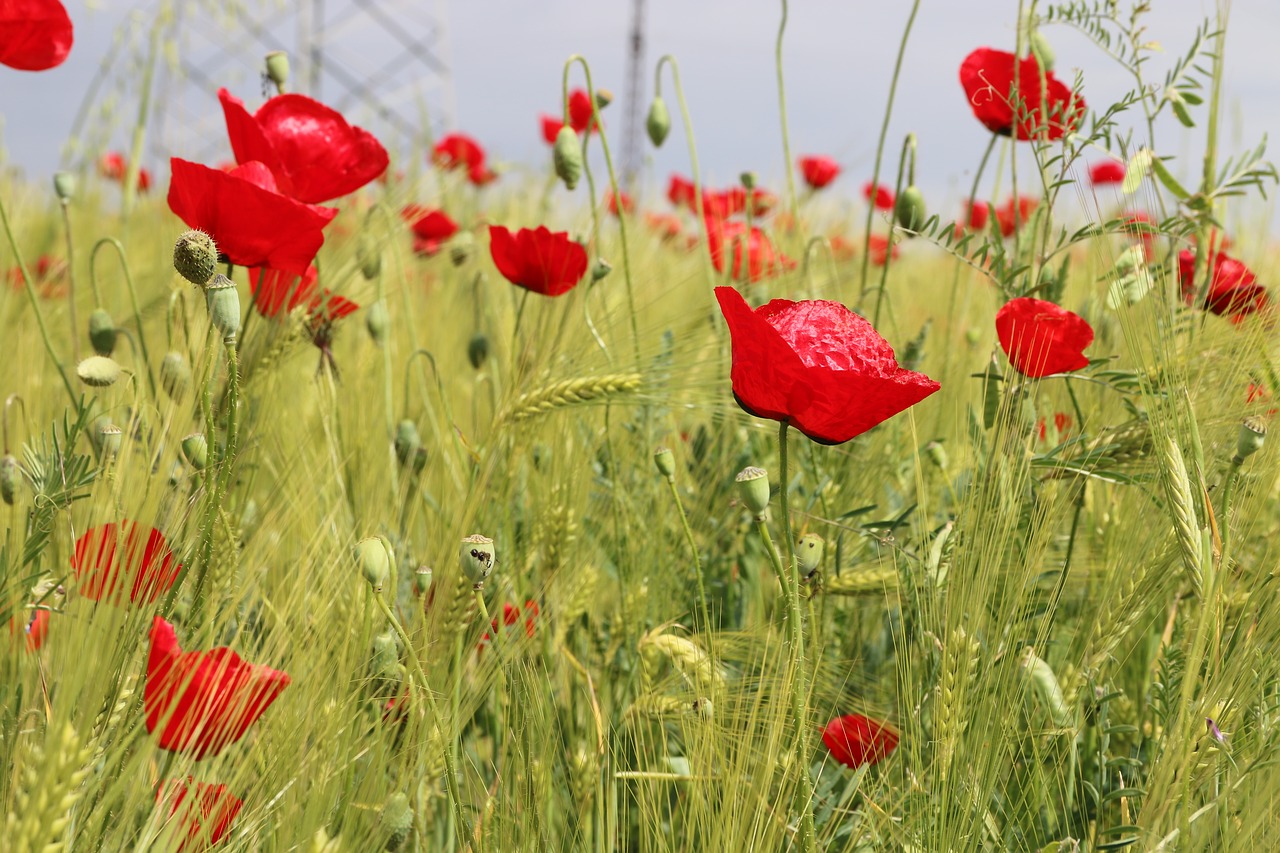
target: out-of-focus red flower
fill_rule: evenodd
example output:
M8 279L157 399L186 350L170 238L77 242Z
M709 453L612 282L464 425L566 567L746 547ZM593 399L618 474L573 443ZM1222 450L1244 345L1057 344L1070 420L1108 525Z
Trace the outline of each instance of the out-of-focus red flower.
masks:
M735 187L725 190L703 190L703 211L708 218L719 219L725 219L745 211L747 202L746 191L741 187Z
M675 239L681 234L683 226L679 217L673 214L657 213L646 211L644 217L646 225L665 241Z
M1037 207L1039 202L1037 197L1024 195L1016 198L1010 198L996 209L995 214L998 226L1002 236L1007 237L1013 236L1021 227L1027 223Z
M697 196L694 183L680 175L674 173L670 178L667 194L668 199L672 205L678 208L683 207L696 212L697 203Z
M595 129L593 118L593 102L585 89L578 88L570 91L568 104L569 126L579 134L586 134ZM543 137L548 144L554 144L557 135L564 124L560 112L555 115L543 114L540 118Z
M1070 415L1064 412L1056 412L1053 417L1053 421L1056 439L1054 440L1059 440L1065 436L1072 423L1072 419ZM1037 421L1036 428L1040 442L1045 442L1048 437L1048 422L1046 417L1042 416Z
M1095 162L1090 167L1089 172L1091 183L1095 186L1122 184L1126 175L1126 166L1124 162L1112 159Z
M532 600L527 600L521 608L508 602L503 604L503 625L509 627L514 626L523 614L525 618L525 633L528 638L533 638L536 634L536 618L540 612L537 602ZM492 634L498 632L498 622L496 617L492 619L490 631L483 635L477 646L477 651L481 652L492 639Z
M587 251L564 232L551 232L544 225L534 229L521 228L514 234L507 228L500 226L489 226L491 257L499 272L513 284L546 296L559 296L571 290L585 274L588 264Z
M718 273L726 270L726 246L732 254L731 276L736 280L755 282L781 273L796 266L795 261L776 251L772 243L762 230L753 226L748 234L746 223L716 219L708 215L707 220L708 247L713 265Z
M634 211L634 202L631 196L622 190L616 198L612 190L607 190L604 196L604 203L609 212L615 216L620 216L620 211L629 214ZM619 198L622 203L619 205Z
M255 114L250 114L242 102L223 88L218 93L225 117L232 150L238 163L261 161L271 170L280 192L307 203L318 203L344 196L364 186L384 173L389 163L387 152L374 136L361 128L350 125L340 113L307 96L290 93L275 96L264 103Z
M458 230L456 222L441 210L424 207L420 205L408 205L400 212L404 219L409 222L414 236L413 248L416 253L428 256L437 254L444 242L451 238Z
M1016 370L1025 376L1036 378L1078 370L1088 365L1089 361L1083 352L1093 341L1094 333L1088 322L1078 315L1051 302L1028 297L1020 297L1009 301L997 313L995 323L1001 347Z
M1265 288L1258 283L1255 273L1241 261L1222 252L1217 252L1209 259L1213 271L1209 289L1203 307L1215 314L1229 317L1234 323L1240 323L1249 315L1262 311L1269 306L1269 297ZM1179 276L1184 298L1190 305L1195 299L1195 252L1190 249L1179 252Z
M11 618L9 624L10 636L15 639L20 636L24 638L24 646L27 652L34 652L40 649L47 635L50 611L43 608L38 608L31 612L29 616L26 612L20 611Z
M889 344L874 330L870 323L839 303L823 300L792 301L778 298L753 311L734 287L718 287L714 290L731 333L732 353L731 382L738 405L754 416L790 423L813 440L828 445L848 441L937 391L940 385L924 375L900 367Z
M896 260L900 255L900 247L896 242L892 242L884 236L877 234L871 234L869 242L869 254L872 264L876 266L883 266L891 259Z
M1081 124L1086 110L1085 100L1047 70L1042 76L1038 60L1032 54L1018 61L1013 53L988 48L979 48L968 55L960 67L959 76L974 115L989 131L1006 136L1015 135L1018 140L1043 139L1058 140ZM1019 112L1015 131L1015 108Z
M98 166L100 174L107 179L123 185L127 170L127 163L122 153L113 151L103 154L99 159ZM137 179L137 191L146 192L150 189L152 182L151 174L145 167L141 167Z
M431 160L438 166L447 170L462 170L466 172L469 181L476 186L483 186L497 179L497 174L488 166L486 153L476 140L468 135L460 133L450 133L440 138L433 149Z
M244 164L227 173L173 157L168 202L172 211L190 227L202 230L212 236L219 250L232 263L247 267L264 266L301 275L305 273L324 241L323 228L338 214L336 209L305 204L277 192L272 174L265 165L255 161Z
M358 305L350 300L326 290L318 291L318 272L314 264L301 276L269 268L251 268L247 271L255 309L262 316L269 319L282 319L297 309L303 309L309 319L335 320L349 315L358 309Z
M828 242L833 256L836 261L849 261L856 257L858 249L855 243L844 236L839 234L834 234L828 237Z
M167 809L170 820L175 821L178 828L179 853L189 850L205 850L219 844L229 836L232 824L243 806L242 800L230 793L226 785L197 782L190 775L185 779L168 779L158 787L155 800L162 810Z
M748 198L751 210L753 216L764 216L771 212L777 205L778 199L775 194L764 188L756 187L751 190Z
M558 117L542 114L540 118L542 134L545 142L550 145L554 145L557 136L560 130L564 125L563 121Z
M46 254L39 257L28 269L37 292L42 298L60 298L67 294L66 278L67 266L65 260ZM21 267L16 265L7 270L7 279L13 289L19 290L24 287Z
M827 156L815 155L798 157L797 165L805 182L810 188L815 190L824 188L832 183L841 172L841 168L835 160Z
M859 714L852 714L835 718L828 723L823 732L822 738L833 758L849 768L856 769L864 765L875 765L889 756L898 747L899 737L897 731L887 724Z
M982 200L974 199L968 207L967 226L971 231L982 231L986 228L989 218L990 212L990 208L987 202Z
M124 519L89 529L77 539L71 562L77 578L81 594L96 601L120 605L126 592L129 602L135 605L152 604L172 586L181 568L160 531Z
M73 43L73 25L62 4L56 0L4 0L0 5L0 64L21 71L44 71L60 65L67 58Z
M290 683L289 675L264 665L248 663L229 647L219 647L206 651L182 652L172 624L156 615L151 631L144 699L145 720L148 732L157 735L160 748L189 754L195 760L217 755L227 746L239 740Z
M892 188L886 185L867 182L863 187L864 198L871 202L876 209L884 211L890 211L894 209L895 203L895 197Z

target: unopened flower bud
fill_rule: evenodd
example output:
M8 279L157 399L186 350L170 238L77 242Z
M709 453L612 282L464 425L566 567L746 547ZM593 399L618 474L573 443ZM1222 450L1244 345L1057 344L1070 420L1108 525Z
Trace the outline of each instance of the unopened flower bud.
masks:
M390 794L384 802L379 819L379 831L386 839L383 849L390 851L400 850L404 847L413 829L414 812L409 798L405 792L397 791Z
M383 537L371 537L360 540L355 546L353 554L362 574L375 593L381 593L384 585L388 580L392 569L393 554L390 545Z
M770 487L767 472L762 468L751 466L742 470L736 477L741 500L749 509L757 521L763 521L769 504L770 496Z
M408 466L413 462L418 450L421 446L421 438L415 423L409 419L399 421L393 443L396 456L402 466Z
M192 373L186 359L180 352L170 351L162 359L159 370L161 386L174 402L180 402L191 381Z
M77 186L76 176L69 172L60 171L55 173L53 177L53 183L56 194L62 204L67 204L74 198Z
M1236 456L1237 462L1241 462L1261 449L1264 443L1267 431L1266 423L1259 418L1248 418L1242 422L1238 434Z
M670 448L664 446L660 446L654 450L654 459L655 465L660 474L670 481L675 479L675 462L674 455Z
M655 96L650 106L646 120L646 129L649 137L655 147L661 147L670 132L671 120L665 103L661 96Z
M370 306L366 318L366 327L371 339L380 347L385 345L389 328L389 313L384 299L379 299Z
M12 454L6 453L0 459L0 497L7 504L12 506L15 502L18 489L21 479L20 469L17 460Z
M115 349L118 334L111 315L105 310L97 307L90 315L88 319L88 335L94 351L101 356L111 356Z
M802 536L796 546L795 552L798 566L802 575L810 575L820 567L824 549L824 540L816 534L809 533Z
M610 263L603 258L598 258L592 268L591 273L592 283L598 282L606 277L613 269Z
M225 345L232 346L240 327L240 303L237 288L233 281L221 274L216 274L204 287L206 302L212 324L222 334Z
M576 131L571 127L566 125L561 128L557 134L553 150L553 162L556 175L563 181L567 189L571 190L575 188L583 170L583 164L581 148Z
M490 346L488 337L483 332L476 332L470 339L468 343L467 350L468 358L474 369L479 370L487 359L490 351Z
M77 366L77 375L83 383L92 387L106 387L115 383L120 377L122 370L121 366L110 358L102 356L90 356L80 362Z
M99 426L99 445L104 456L116 456L122 448L123 440L123 433L119 426L109 423Z
M184 457L191 466L197 471L201 471L207 466L208 458L208 446L206 436L202 433L197 432L186 436L181 441L181 449Z
M190 230L181 234L175 243L173 257L174 268L184 279L198 286L204 286L216 272L218 250L211 236L199 230Z
M357 242L356 251L357 262L365 279L370 281L377 278L381 270L381 253L375 243L366 236L362 236Z
M1039 62L1042 69L1046 72L1052 71L1055 65L1056 59L1055 54L1049 42L1038 28L1030 35L1030 50Z
M491 573L495 562L495 554L494 543L492 539L482 535L476 534L467 537L462 540L460 551L460 562L462 571L465 577L475 585L482 585L484 581Z
M602 110L608 106L613 100L613 93L609 89L601 87L594 90L596 108Z
M474 254L475 242L473 234L468 231L460 231L449 242L449 255L451 263L456 267L462 267Z
M756 173L748 170L741 173L740 176L740 183L748 191L755 189L757 185L758 181Z
M897 197L895 203L895 216L898 224L903 228L918 232L927 220L926 205L923 193L916 185L912 184L903 190Z
M283 94L287 91L288 81L290 70L288 54L283 51L272 51L265 56L266 76L276 86L278 94Z

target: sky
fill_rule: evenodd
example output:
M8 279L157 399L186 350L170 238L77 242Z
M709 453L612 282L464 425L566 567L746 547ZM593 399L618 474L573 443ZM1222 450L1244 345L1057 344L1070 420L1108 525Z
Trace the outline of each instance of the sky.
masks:
M386 0L405 30L428 23L421 11L438 5L445 28L436 50L451 67L451 95L422 73L416 90L428 112L479 138L492 158L534 171L545 169L550 156L540 133L539 114L557 112L563 62L576 52L589 59L595 84L611 88L617 99L605 112L606 129L618 157L625 125L626 65L632 7L630 0L452 0ZM725 186L750 168L775 192L786 187L774 50L781 4L762 0L647 0L644 101L652 95L653 66L663 53L677 57L705 178ZM792 154L828 154L846 168L831 193L853 202L870 176L896 54L911 5L907 0L792 0L782 53ZM903 135L914 131L919 140L917 181L931 198L959 199L990 137L972 117L956 76L965 54L979 46L1013 49L1018 6L1013 0L923 0L909 39L889 132L884 172L890 181ZM68 2L77 42L68 61L56 70L33 75L0 68L0 110L9 164L34 177L54 171L85 92L100 71L119 24L130 19L134 39L145 32L157 3ZM1224 143L1227 152L1252 148L1263 135L1280 136L1280 64L1273 59L1280 31L1280 4L1272 0L1237 0L1231 5L1226 52ZM228 153L213 86L226 84L252 107L262 99L255 58L262 48L226 22L212 25L197 15L180 50L217 56L207 80L163 88L165 104L184 103L177 155L211 159ZM1066 81L1081 73L1090 106L1109 105L1129 88L1133 78L1104 52L1070 28L1052 25L1044 30L1057 55L1056 73ZM1149 62L1149 78L1159 81L1177 56L1186 50L1198 21L1216 10L1207 0L1152 0L1146 39L1162 46ZM672 171L689 172L688 156L670 75L664 75L663 91L673 116L674 131L661 151L643 144L650 184L661 185ZM1175 156L1174 173L1191 177L1198 173L1204 131L1185 131L1169 117L1157 126L1158 153ZM334 49L353 61L390 55L377 35L346 22L349 38ZM109 143L125 149L136 86L122 90ZM346 110L353 122L377 126L377 118L364 106ZM322 77L320 97L332 103L342 86ZM297 31L292 17L278 34L283 48ZM162 152L151 149L147 166L164 173ZM352 3L324 0L331 16Z

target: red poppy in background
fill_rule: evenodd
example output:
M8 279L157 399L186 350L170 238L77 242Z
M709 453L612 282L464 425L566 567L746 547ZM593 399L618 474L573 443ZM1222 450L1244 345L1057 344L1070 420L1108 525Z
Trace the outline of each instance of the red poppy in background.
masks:
M831 252L835 260L840 261L848 261L854 259L857 255L858 249L854 242L842 235L838 234L829 235L828 241Z
M364 186L384 173L389 163L387 152L374 136L361 128L350 125L340 113L307 96L290 93L269 98L254 114L250 114L242 102L223 88L218 91L233 152L238 164L256 161L264 163L271 171L280 192L304 202L314 204L344 196Z
M497 174L487 164L487 154L474 138L462 133L450 133L440 138L434 146L431 157L432 162L446 170L464 170L467 174L468 179L474 186L483 186L497 179Z
M219 647L206 651L182 652L173 625L157 615L153 621L144 695L145 722L149 733L156 734L161 748L186 753L196 760L216 755L229 745L239 740L290 683L288 674L263 665L248 663L228 647Z
M324 241L323 229L339 212L335 209L305 204L277 192L273 177L266 165L255 161L244 164L228 173L176 158L171 158L172 175L168 197L170 209L190 227L202 230L212 236L219 250L232 263L248 267L265 266L301 275L305 273Z
M823 300L792 301L778 298L753 311L735 288L721 286L714 290L730 330L732 346L731 381L735 398L743 409L754 416L790 423L814 441L836 445L852 439L939 390L939 384L924 375L899 367L891 347L866 320L839 303Z
M875 184L868 181L863 187L863 196L879 210L888 211L893 210L895 206L895 198L892 188L882 184Z
M1007 237L1013 236L1021 227L1027 223L1037 207L1039 202L1038 197L1025 195L1015 198L1010 198L995 210L995 214L998 226L1002 236Z
M1059 438L1063 437L1072 424L1072 419L1070 415L1064 412L1058 412L1054 414L1053 421L1056 436ZM1042 416L1038 419L1036 427L1039 439L1042 443L1048 439L1048 423L1047 418Z
M667 194L667 198L673 206L687 208L692 211L696 211L697 194L694 183L680 175L674 173L670 178Z
M733 259L731 275L735 280L756 282L796 267L795 261L776 251L771 241L761 229L752 226L749 235L745 222L728 222L712 218L709 213L707 220L708 247L713 265L718 273L726 270L726 246L730 247Z
M900 255L900 246L895 242L891 243L890 239L878 234L871 234L869 241L869 257L874 266L883 266L891 259L896 260Z
M888 757L896 748L899 742L899 734L891 726L860 714L852 714L835 718L828 723L823 732L823 741L834 758L840 763L855 770L864 765L874 765Z
M136 605L153 603L172 586L181 568L160 531L124 519L89 529L77 539L71 562L79 583L80 593L95 601L120 604L127 589L129 603Z
M579 134L589 133L594 127L593 117L594 107L590 97L586 90L580 88L570 91L568 106L569 116L569 125ZM540 116L543 138L549 144L554 144L556 137L564 123L559 115L544 115Z
M1203 307L1217 315L1229 317L1235 323L1241 322L1248 316L1263 310L1270 304L1267 290L1259 284L1253 271L1241 261L1222 252L1213 253L1210 263L1213 270L1210 286ZM1179 276L1184 298L1189 305L1195 297L1195 253L1190 249L1179 252Z
M67 265L65 260L49 255L41 255L28 269L38 293L42 298L59 298L67 295L66 279ZM21 267L16 265L7 270L7 278L11 287L16 290L24 288L24 284Z
M537 602L532 600L527 600L522 608L508 602L503 605L503 625L507 627L514 626L521 616L525 615L525 633L528 638L533 638L536 634L536 624L535 619L540 612ZM482 651L492 639L492 634L498 632L498 622L495 616L491 622L491 630L483 635L477 646L477 651Z
M967 226L970 230L977 231L985 230L990 216L990 205L985 201L975 199L968 205Z
M41 71L56 67L65 60L73 44L73 25L62 4L56 0L4 0L0 5L0 64L22 71Z
M34 652L40 649L47 635L50 611L43 608L37 608L29 616L24 612L20 612L11 617L9 624L10 636L15 639L21 634L25 639L24 645L27 652Z
M512 283L531 291L547 296L559 296L571 290L585 274L588 264L586 249L578 243L570 239L566 232L551 232L544 225L534 229L520 229L514 234L506 227L490 225L490 252L498 271Z
M402 210L401 215L409 223L414 236L413 248L416 253L428 256L436 254L447 240L457 233L458 229L456 222L441 210L428 208L418 205L409 205Z
M254 306L259 315L269 319L286 317L297 309L302 308L311 320L336 320L354 313L360 307L350 300L326 290L317 291L318 271L312 264L301 277L285 271L268 268L251 268L247 270Z
M975 116L989 131L1006 136L1015 134L1015 107L1020 111L1015 136L1018 140L1043 139L1058 140L1081 124L1086 110L1085 99L1055 77L1052 72L1044 72L1042 81L1040 64L1032 54L1017 62L1015 54L990 48L979 48L968 55L960 67L959 77ZM1016 62L1017 90L1014 94Z
M99 159L98 166L100 175L110 180L123 185L127 169L127 163L122 153L114 151L105 153ZM151 173L143 166L139 171L137 181L137 191L144 192L149 190L152 184Z
M1122 184L1126 175L1126 164L1118 160L1109 159L1100 161L1090 166L1089 172L1091 183L1095 186Z
M162 810L167 809L169 819L176 821L181 830L175 836L180 839L178 851L186 851L190 844L194 850L203 850L219 844L229 836L232 824L242 808L243 801L229 792L226 785L197 782L190 775L185 779L168 779L157 788L156 799Z
M634 211L634 201L630 195L623 191L616 197L612 191L608 189L604 196L604 202L607 209L615 217L620 215L620 211L629 214ZM622 203L619 205L619 198Z
M683 226L679 217L673 214L657 213L646 211L644 216L645 224L664 241L676 239L681 233Z
M803 156L798 159L797 164L803 178L808 186L815 190L824 188L833 182L840 173L841 168L835 160L826 156Z
M703 211L706 217L717 219L726 219L732 216L745 212L747 205L747 197L745 189L741 187L735 187L725 190L703 190Z
M1001 347L1016 370L1025 376L1036 378L1078 370L1088 365L1089 359L1082 353L1093 341L1094 333L1088 322L1078 315L1051 302L1028 297L1020 297L1009 301L997 313L995 323Z

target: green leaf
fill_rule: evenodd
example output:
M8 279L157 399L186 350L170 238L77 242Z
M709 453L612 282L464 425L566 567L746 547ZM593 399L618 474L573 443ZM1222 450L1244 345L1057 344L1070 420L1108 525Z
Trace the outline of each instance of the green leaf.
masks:
M1127 165L1125 177L1121 189L1123 194L1129 195L1135 192L1150 170L1154 158L1152 150L1144 147L1138 150L1130 159Z
M1168 170L1160 158L1154 157L1151 162L1151 166L1157 178L1165 188L1179 199L1184 201L1192 194L1182 186Z

